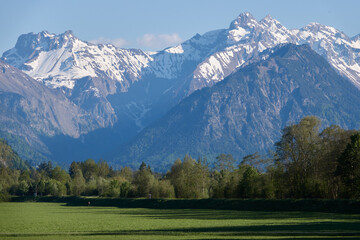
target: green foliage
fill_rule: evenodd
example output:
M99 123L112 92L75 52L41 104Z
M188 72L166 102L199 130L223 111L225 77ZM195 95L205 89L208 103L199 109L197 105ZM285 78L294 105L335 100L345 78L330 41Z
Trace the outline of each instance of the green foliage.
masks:
M351 143L348 144L345 150L338 160L339 164L337 169L337 173L340 177L342 181L343 191L344 196L352 198L360 198L360 132L351 136Z
M169 180L157 180L153 186L151 190L152 196L152 198L175 198L175 191L173 186Z
M260 197L260 192L258 191L262 188L260 188L259 179L260 174L258 172L254 167L250 166L244 166L245 170L246 169L240 182L239 187L239 196L242 198L255 198Z
M119 181L115 179L114 179L109 182L108 187L107 194L105 195L112 197L119 197L120 195L120 186L121 186Z
M29 189L29 184L24 180L22 180L19 182L18 189L19 194L23 195L23 196L27 193Z
M51 177L51 172L53 168L52 162L50 161L46 162L41 163L38 167L38 171L44 176L47 177Z
M323 182L324 194L327 198L337 198L339 194L340 181L339 177L335 173L338 166L338 160L345 149L350 140L351 135L353 135L355 131L347 131L335 125L333 125L323 130L320 134L321 140L321 152L318 175Z
M228 184L229 178L229 172L227 171L222 171L220 172L216 170L212 173L211 178L211 194L213 198L225 198L225 188Z
M204 161L200 159L197 161L192 158L187 154L182 161L180 159L176 160L172 167L171 166L171 171L167 174L167 178L170 180L174 187L175 191L176 197L181 198L205 198L209 196L209 192L210 176L209 172L208 167Z
M145 163L141 163L139 170L135 173L134 182L134 183L136 190L136 195L140 197L148 197L155 183L155 178L152 172L151 171L150 166L147 167Z
M31 166L37 165L42 162L46 162L50 160L49 159L46 155L46 150L44 149L34 149L34 147L29 145L29 143L22 137L13 135L7 132L3 131L0 130L0 138L6 139L6 143L12 147L13 151L17 153L21 158L23 160L19 161L16 161L14 167L20 169L25 169L29 167L27 163L25 162L29 162Z
M28 169L28 166L8 144L4 139L0 139L0 168L5 167L9 167L15 169L19 169L21 170Z
M228 171L232 171L235 169L234 165L236 161L231 154L220 154L220 155L216 157L215 168L216 170L221 171L227 170Z
M299 124L289 126L284 129L282 137L280 141L276 143L276 147L278 159L277 159L284 168L284 175L289 190L288 194L297 198L302 197L307 197L310 195L311 189L308 183L311 182L313 176L317 171L319 156L320 139L319 134L320 120L313 116L302 118Z
M349 151L345 149L350 140L350 137L355 131L346 131L337 126L330 126L319 133L320 120L314 117L306 117L301 120L299 124L289 126L284 129L282 139L276 143L277 153L274 166L270 173L274 178L276 197L305 198L335 198L339 197L339 187L341 184L339 176L343 176L343 183L348 182L344 179L351 174L351 169L347 164L345 159L349 159ZM346 189L343 193L350 193L351 189ZM341 197L349 197L344 194Z
M107 188L108 184L109 181L101 177L100 176L97 180L96 178L96 183L97 195L100 196L106 196L107 192Z
M93 159L87 159L85 162L81 163L81 167L83 175L86 181L88 181L92 178L94 178L98 175L99 169L98 165L97 165Z
M272 164L272 159L268 158L263 158L257 151L256 153L245 156L242 161L241 164L245 165L249 165L254 167L260 172L265 172L267 167Z
M128 197L130 190L131 192L132 187L131 183L126 180L122 182L120 186L120 197L126 198L127 197Z
M45 189L44 193L45 195L62 196L66 195L66 193L67 193L65 184L61 182L54 179L49 179L45 181Z
M68 173L64 170L60 168L62 167L57 166L49 172L51 172L51 175L50 173L51 178L64 184L70 181L70 177Z
M211 182L210 187L211 197L216 198L235 198L239 196L238 191L240 180L242 177L243 173L244 172L239 169L233 171L223 170L219 172L216 170L211 173Z
M108 177L110 173L110 169L109 166L107 162L103 160L101 160L98 164L98 173L99 177L103 177L104 178Z
M81 171L81 170L78 169L74 174L74 176L72 180L72 193L77 196L79 196L84 192L85 188L85 180Z
M360 198L360 134L356 131L347 131L337 126L331 126L319 132L321 123L318 118L311 116L302 119L299 123L285 127L280 141L276 143L276 153L271 153L272 157L263 157L256 153L245 156L236 170L234 166L235 161L231 154L219 154L214 169L210 170L206 158L193 159L190 155L185 155L183 160L177 159L166 174L154 173L150 166L142 162L136 172L127 167L115 171L103 160L96 163L92 158L82 162L72 162L67 172L59 166L54 166L50 161L39 164L37 168L19 170L11 168L8 164L16 155L7 144L0 145L0 156L3 156L0 168L0 201L8 199L10 195L30 196L34 195L47 196L64 196L68 195L83 196L119 197L164 198L243 198L247 199L262 198L268 199L331 198Z
M119 173L119 177L120 176L124 178L128 181L132 181L133 177L133 175L134 175L132 170L128 167L125 167L121 169Z

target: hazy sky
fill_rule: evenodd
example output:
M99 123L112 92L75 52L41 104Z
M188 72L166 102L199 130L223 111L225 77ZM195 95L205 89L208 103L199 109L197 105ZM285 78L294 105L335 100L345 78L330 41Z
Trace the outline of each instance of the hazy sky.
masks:
M117 46L127 48L141 48L145 50L156 50L176 44L191 37L197 33L203 34L208 31L228 27L231 21L243 12L250 12L256 19L260 20L268 14L279 21L287 28L300 28L311 22L318 22L325 25L330 25L342 31L350 37L360 33L360 0L328 0L324 1L316 0L291 0L275 1L267 0L259 1L251 0L247 1L235 0L145 0L101 0L97 1L89 0L0 0L0 54L14 46L19 35L31 32L38 32L44 30L58 34L73 29L74 35L82 40L96 42L110 42Z

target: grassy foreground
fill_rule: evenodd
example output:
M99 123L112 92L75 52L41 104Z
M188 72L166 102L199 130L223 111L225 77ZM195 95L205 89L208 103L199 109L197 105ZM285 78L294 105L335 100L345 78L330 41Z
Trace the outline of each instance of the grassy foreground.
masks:
M89 206L69 206L62 203L27 202L11 203L0 203L0 239L295 239L327 239L331 238L348 239L360 239L360 214L319 213L313 212L268 212L252 211L189 209L162 209L128 208Z

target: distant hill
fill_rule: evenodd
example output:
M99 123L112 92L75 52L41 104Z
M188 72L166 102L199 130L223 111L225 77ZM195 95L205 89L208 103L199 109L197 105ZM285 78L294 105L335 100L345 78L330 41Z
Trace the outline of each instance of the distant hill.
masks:
M20 170L27 169L28 167L28 165L21 159L17 153L13 151L13 150L7 143L4 139L0 139L0 168L3 167L8 167L18 169L22 169Z

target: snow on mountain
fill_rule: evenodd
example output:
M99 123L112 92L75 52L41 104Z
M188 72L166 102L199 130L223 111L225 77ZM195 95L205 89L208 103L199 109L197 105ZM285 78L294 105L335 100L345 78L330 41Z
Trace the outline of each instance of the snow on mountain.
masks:
M149 65L149 69L146 69L148 73L153 74L155 77L160 78L174 79L185 76L193 71L193 67L202 62L206 56L215 52L218 46L222 44L222 40L221 38L223 30L216 30L208 32L201 36L197 33L195 36L179 45L165 49L152 56L153 60ZM189 65L191 66L189 69Z
M37 34L32 33L21 35L14 48L9 50L3 54L2 59L23 71L35 79L52 88L61 88L70 96L72 101L88 111L93 108L95 114L100 112L113 118L114 110L118 116L120 108L132 119L137 127L145 127L140 121L153 111L155 116L158 112L157 105L163 114L181 99L195 91L204 87L211 86L220 81L249 62L257 58L266 50L285 43L302 44L307 43L314 50L322 56L340 73L348 78L356 86L360 89L360 35L350 38L340 31L332 27L315 23L311 23L303 28L290 30L283 26L280 22L268 15L259 21L249 13L242 13L230 23L229 28L211 31L201 35L197 34L190 39L176 46L167 48L158 52L145 52L133 49L120 49L108 44L95 45L78 39L70 31L57 35L44 31ZM111 102L107 96L119 94L130 91L134 82L140 82L131 95L131 99L115 96ZM141 106L141 111L136 110ZM142 94L137 93L142 90Z
M327 59L329 63L343 75L347 77L360 89L360 44L357 44L356 39L351 39L340 31L332 27L319 24L320 23L311 23L298 31L296 35L298 44L308 43L312 48L326 59Z
M188 94L205 86L210 86L221 80L246 62L266 49L271 48L281 43L308 44L318 53L327 59L332 66L352 81L356 86L360 88L360 36L350 38L335 28L316 23L312 23L301 29L288 29L269 15L258 22L250 13L242 13L231 23L228 29L222 29L208 32L202 35L197 34L192 38L176 46L168 48L156 53L147 53L140 50L128 49L119 49L111 45L96 45L79 40L69 31L59 35L51 34L45 31L37 34L31 33L20 36L15 47L4 53L2 59L19 68L34 78L53 88L64 87L70 89L74 88L76 80L88 76L109 79L120 83L120 91L127 91L131 84L145 76L166 79L183 79L192 76L187 87Z
M250 13L243 13L238 16L224 33L227 39L227 46L222 50L216 52L199 64L194 72L189 89L189 93L206 86L211 86L220 81L249 60L266 49L274 47L279 44L285 43L302 44L307 43L318 53L327 59L329 63L343 75L347 77L358 87L360 87L360 37L351 39L341 32L332 27L312 23L301 29L289 30L268 15L260 21L256 21Z
M82 41L75 37L71 31L58 35L52 34L45 31L37 34L30 33L20 36L15 48L11 49L3 54L3 59L14 66L22 70L29 75L39 81L43 81L48 86L54 88L63 87L73 89L76 80L87 76L94 77L103 77L118 81L121 85L123 92L133 82L140 78L142 68L146 67L152 59L149 55L140 50L133 50L119 49L110 44L104 45L102 44L96 45Z
M355 36L351 39L353 43L353 48L357 48L360 49L360 34L359 34Z
M271 48L281 43L293 42L293 37L290 31L288 30L277 21L268 16L259 22L248 13L242 14L230 24L230 27L224 32L224 36L227 40L227 45L224 49L213 54L200 64L199 64L194 72L193 79L190 88L190 92L206 86L210 86L223 79L250 59L266 49Z

